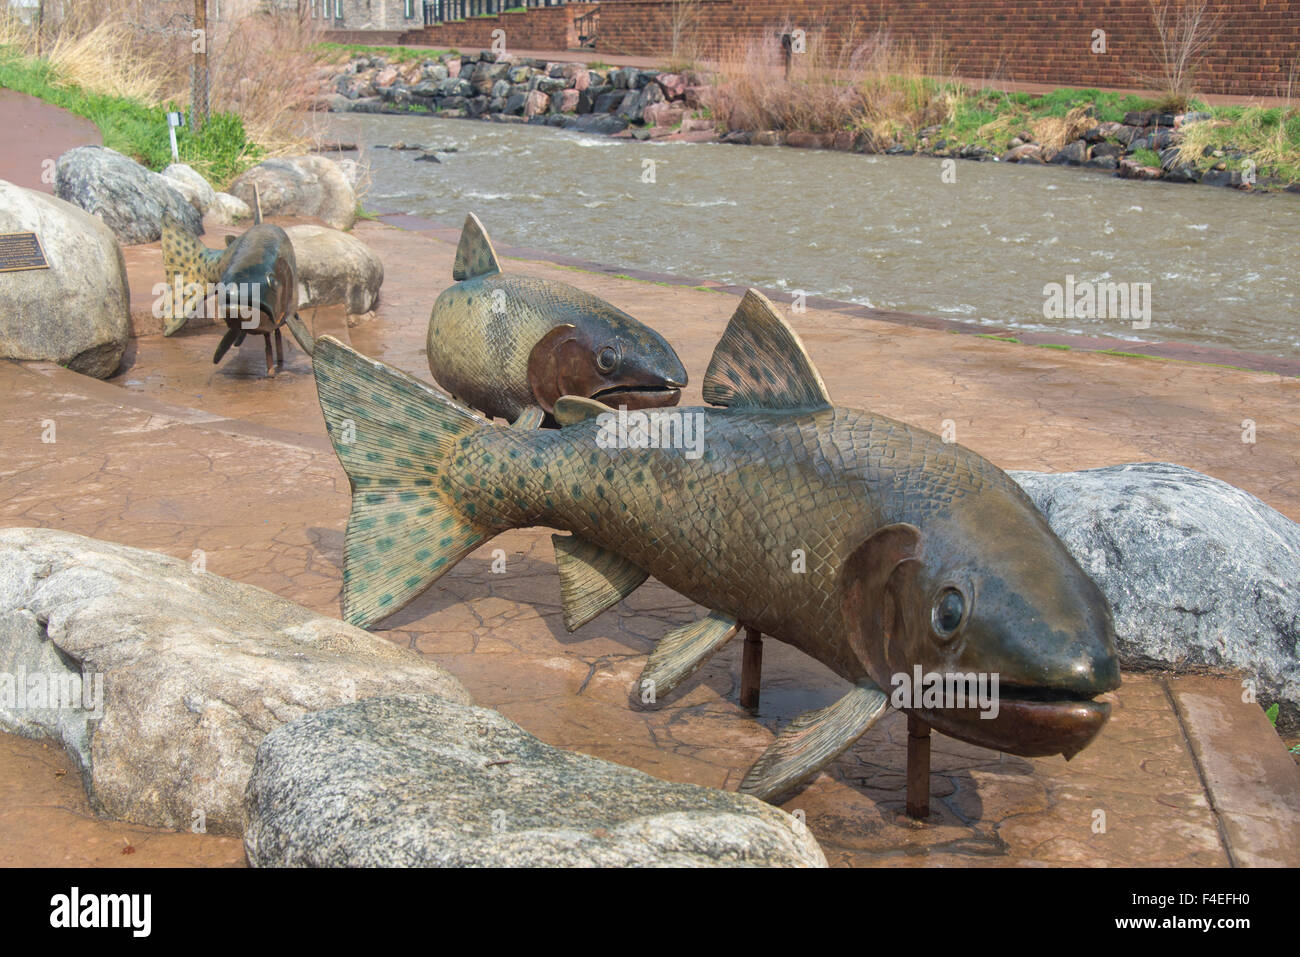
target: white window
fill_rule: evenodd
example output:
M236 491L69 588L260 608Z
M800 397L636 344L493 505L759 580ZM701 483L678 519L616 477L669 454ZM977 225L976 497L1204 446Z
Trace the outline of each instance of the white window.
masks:
M414 0L405 0L404 9L404 16L408 19L413 18L415 14L414 11Z

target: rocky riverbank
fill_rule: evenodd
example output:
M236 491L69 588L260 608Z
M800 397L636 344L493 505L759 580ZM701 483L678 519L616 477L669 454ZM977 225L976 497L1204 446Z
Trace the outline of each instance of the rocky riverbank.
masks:
M693 72L676 73L632 67L601 69L587 64L500 56L491 50L414 62L390 63L382 56L356 57L324 80L315 108L337 112L420 114L508 123L528 123L641 140L687 140L839 150L873 154L914 155L994 162L1050 164L1107 173L1124 178L1231 187L1249 191L1280 189L1300 193L1300 185L1258 174L1251 154L1243 149L1204 147L1198 159L1181 147L1188 128L1199 123L1223 123L1208 112L1128 111L1120 121L1102 119L1093 108L1082 108L1070 115L1065 136L1037 137L1027 127L1009 138L966 136L960 141L936 125L889 139L847 129L831 132L767 130L726 130L710 106L716 87L709 76Z

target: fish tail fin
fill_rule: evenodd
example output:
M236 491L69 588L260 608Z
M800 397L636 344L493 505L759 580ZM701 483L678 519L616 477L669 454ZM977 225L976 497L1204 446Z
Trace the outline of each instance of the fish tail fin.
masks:
M208 249L197 236L169 212L164 212L161 225L161 242L164 271L171 302L164 329L164 335L172 335L184 325L185 321L206 296L200 296L196 303L194 289L196 285L206 291L207 284L218 279L217 264L223 252ZM176 301L177 285L180 291L180 302Z
M352 506L346 534L344 556L343 616L348 622L365 628L403 607L498 530L473 520L474 504L461 502L446 477L450 461L466 437L494 426L417 379L358 353L328 335L316 339L312 362L320 401L331 440L352 486Z

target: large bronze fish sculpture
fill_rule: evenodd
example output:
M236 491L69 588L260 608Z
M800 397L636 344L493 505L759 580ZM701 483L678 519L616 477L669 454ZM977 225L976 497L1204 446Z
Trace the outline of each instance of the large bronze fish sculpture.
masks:
M659 334L607 302L569 284L553 280L503 274L495 252L481 222L471 213L464 224L453 269L455 284L441 292L432 309L427 336L427 357L434 379L461 402L488 415L526 426L553 424L554 403L563 395L585 396L612 405L638 409L676 405L688 376L674 350Z
M759 293L748 292L714 352L703 387L704 399L717 407L626 414L692 422L696 442L617 441L619 415L583 397L557 400L558 431L529 431L492 425L424 384L325 337L319 340L313 364L328 431L354 490L345 548L343 607L347 620L366 627L400 608L483 542L505 529L541 525L572 532L554 539L567 625L572 631L637 588L650 574L711 613L664 636L645 667L641 683L662 697L694 671L743 625L794 645L855 685L831 706L796 718L750 770L740 790L769 800L787 793L848 748L886 711L888 687L902 674L997 675L1000 701L996 714L915 699L907 710L949 736L1019 755L1075 754L1100 731L1110 706L1093 699L1120 683L1109 604L1016 483L985 458L927 432L863 410L835 407L799 339Z
M162 221L162 247L165 277L173 290L170 314L163 330L166 337L177 333L211 294L218 298L217 318L224 319L227 328L212 357L215 365L232 346L238 347L250 333L264 336L268 377L283 365L282 327L287 325L302 348L310 355L314 340L297 315L298 293L296 261L291 241L282 227L258 221L241 235L228 237L225 250L210 250L186 226L166 212Z

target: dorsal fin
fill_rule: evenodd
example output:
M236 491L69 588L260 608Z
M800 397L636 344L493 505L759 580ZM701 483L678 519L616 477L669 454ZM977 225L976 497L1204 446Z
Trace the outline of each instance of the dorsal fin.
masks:
M554 403L554 416L557 422L561 427L570 425L611 412L610 407L596 400L580 396L566 395L561 397Z
M453 270L453 278L457 281L461 281L501 272L495 252L483 226L475 214L471 213L467 217L457 249Z
M730 321L714 352L704 380L703 395L706 402L720 406L798 409L829 407L830 399L826 387L796 333L776 311L771 302L755 289L749 289Z

